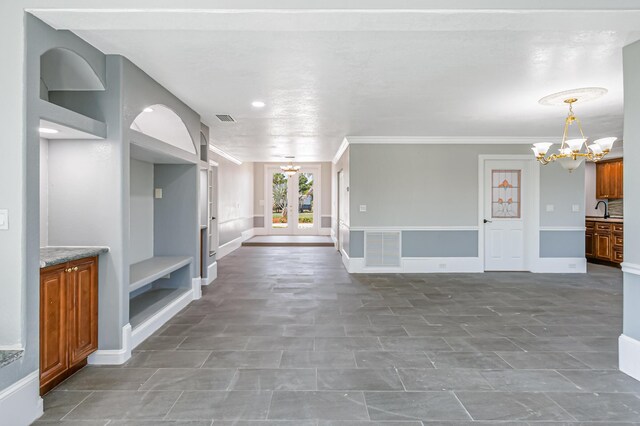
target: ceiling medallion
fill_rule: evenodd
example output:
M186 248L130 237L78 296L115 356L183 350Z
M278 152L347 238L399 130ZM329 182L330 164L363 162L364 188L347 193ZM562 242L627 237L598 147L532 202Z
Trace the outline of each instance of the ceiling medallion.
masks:
M299 166L294 166L292 162L292 160L290 160L288 165L282 166L280 166L281 170L288 176L292 176L299 172L299 171L301 167Z
M570 90L549 95L539 100L539 104L552 106L565 104L569 106L569 111L565 121L561 143L558 152L547 156L549 150L553 143L534 143L532 149L537 160L544 165L557 161L561 164L563 168L571 172L579 167L584 160L595 162L599 161L610 152L616 137L607 137L596 140L591 144L587 144L587 139L584 135L580 121L573 111L573 104L577 102L583 102L599 98L607 93L606 89L593 87ZM576 123L581 137L574 139L567 139L570 127Z

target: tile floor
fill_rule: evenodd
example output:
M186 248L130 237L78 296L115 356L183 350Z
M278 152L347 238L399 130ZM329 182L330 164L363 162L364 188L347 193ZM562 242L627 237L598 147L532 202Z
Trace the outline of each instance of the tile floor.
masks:
M45 397L45 413L39 424L100 425L122 425L353 426L376 425L399 426L438 425L597 425L640 424L640 383L616 370L617 338L621 331L621 273L615 269L591 265L589 275L536 275L525 273L491 273L468 275L351 275L346 273L337 254L332 248L244 247L219 261L219 279L204 290L203 298L192 304L137 349L129 362L121 367L87 367Z

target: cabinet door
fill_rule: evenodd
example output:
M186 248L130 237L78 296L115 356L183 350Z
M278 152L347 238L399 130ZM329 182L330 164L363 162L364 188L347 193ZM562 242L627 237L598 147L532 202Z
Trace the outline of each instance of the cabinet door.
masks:
M97 349L98 314L97 258L89 258L70 263L71 272L70 277L70 293L72 301L69 311L70 316L69 329L69 341L70 365L72 366L80 362Z
M610 191L612 195L610 198L614 198L616 199L623 198L623 160L619 160L611 163L611 178Z
M594 257L595 255L594 244L595 246L594 235L592 231L590 232L586 232L585 235L585 256L588 257Z
M65 264L41 270L40 283L40 380L41 388L66 371L68 367L67 322L67 279L68 275Z
M610 236L609 234L595 234L595 243L596 257L603 260L610 260L612 255L611 251Z
M603 163L596 163L596 198L601 199L605 198L609 198L610 180L610 172L611 170L610 163L605 162Z

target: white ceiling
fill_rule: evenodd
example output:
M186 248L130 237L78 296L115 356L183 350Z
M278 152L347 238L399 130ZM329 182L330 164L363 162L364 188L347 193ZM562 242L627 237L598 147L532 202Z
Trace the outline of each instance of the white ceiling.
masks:
M540 106L537 99L552 92L586 86L603 86L610 92L599 100L574 107L588 136L622 135L622 47L640 38L640 10L563 11L365 10L318 10L296 11L184 11L138 12L36 11L36 15L58 28L69 28L106 53L123 54L200 113L211 129L212 143L244 161L281 161L285 155L295 155L298 161L330 161L345 136L428 136L533 137L560 136L566 111L562 108ZM220 123L214 114L231 114L237 123ZM266 101L266 108L256 109L251 106L252 100Z

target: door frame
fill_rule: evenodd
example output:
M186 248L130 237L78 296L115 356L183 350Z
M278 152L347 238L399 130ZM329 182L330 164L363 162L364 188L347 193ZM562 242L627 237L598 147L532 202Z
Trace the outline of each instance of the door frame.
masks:
M316 233L303 233L295 232L293 226L281 232L273 232L272 223L270 219L272 216L270 209L272 200L271 187L272 180L268 177L272 171L281 171L280 166L268 164L264 168L264 219L265 233L268 235L320 235L322 211L321 208L322 189L321 185L322 179L321 173L322 169L322 165L317 163L296 163L301 167L300 171L304 173L306 169L312 169L312 171L317 177L314 183L314 209L318 209L314 214L317 219L314 224L317 225L315 229ZM315 196L316 192L319 196ZM297 211L295 216L297 217Z
M524 254L525 270L532 272L536 271L539 260L540 235L540 165L537 160L530 155L504 154L506 155L478 155L478 256L482 266L482 271L485 271L485 227L484 222L485 182L485 161L524 161L527 167L523 174L525 178L523 182L528 199L522 206L525 219L524 230Z

